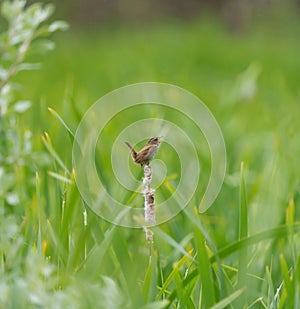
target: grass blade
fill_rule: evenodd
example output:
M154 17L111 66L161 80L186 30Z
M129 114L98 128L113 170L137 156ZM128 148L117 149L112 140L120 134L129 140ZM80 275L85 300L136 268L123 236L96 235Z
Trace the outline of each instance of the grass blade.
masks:
M161 238L167 243L174 248L179 252L180 252L184 255L185 255L189 256L192 261L193 259L193 257L177 242L171 237L162 230L160 228L156 228L155 231L155 235L160 237Z
M247 203L246 188L244 174L244 164L242 161L241 165L240 184L240 198L239 217L239 239L246 238L248 235L248 218Z
M46 131L45 133L44 131L44 135L42 135L42 140L45 146L49 152L53 157L55 160L64 171L69 175L71 174L71 173L64 163L63 163L61 159L57 153L54 149L51 143L51 141L49 136Z
M54 114L55 118L59 120L59 121L67 131L69 134L71 141L72 143L74 139L74 133L72 131L62 118L55 110L49 107L48 106L48 110L53 116Z
M161 309L166 307L169 303L169 301L167 300L162 300L164 301L159 301L150 303L140 308L141 309Z
M157 291L157 269L155 255L154 257L153 251L151 257L147 270L142 288L143 295L146 302L149 302L155 300L156 295Z
M275 291L274 284L272 278L272 268L269 268L267 265L266 270L266 279L268 287L267 300L267 307L270 308L276 308L275 303Z
M54 172L50 171L48 171L48 175L56 179L65 183L71 184L73 183L72 180L66 177Z
M283 225L272 229L267 230L237 241L230 244L220 249L217 253L210 257L210 262L216 262L218 258L222 259L236 252L241 249L258 243L265 240L275 238L284 238L288 237L291 233L291 228L292 226L292 233L295 234L300 232L300 223L296 223L291 226Z
M293 278L290 277L288 266L285 259L283 255L281 253L280 258L280 262L282 274L284 282L284 289L286 290L287 296L287 302L286 304L287 308L291 308L294 306L292 306L295 294L295 292L293 282Z
M176 275L187 261L188 261L189 257L187 256L183 256L178 262L173 265L173 269L169 275L164 282L163 286L162 286L160 291L156 298L157 299L159 299L163 294L168 292L167 289L168 287L172 282L175 278ZM177 294L175 292L174 299Z
M36 174L36 189L37 203L37 207L38 225L38 229L37 246L37 250L41 255L42 251L42 239L41 226L42 222L41 211L41 202L40 185L40 181L39 176L37 171Z
M237 299L239 298L241 294L243 294L245 290L244 289L240 289L234 292L230 295L213 306L209 308L212 309L222 309L228 306L232 303Z
M112 243L113 237L115 236L116 230L116 226L112 226L109 230L107 230L105 234L104 239L101 243L102 244L95 244L94 248L91 251L88 255L87 258L82 264L79 268L79 272L93 274L96 276L99 274L102 267L102 263L100 262L104 261L104 256L107 252Z
M244 164L242 161L241 165L240 178L240 194L239 217L239 240L243 239L248 237L248 218L246 190L244 174ZM238 287L241 288L245 287L247 284L247 273L248 251L248 247L244 247L239 250L238 257ZM236 303L238 308L242 308L247 305L247 296L245 292L243 297L239 298Z
M200 278L202 289L201 288L202 294L203 305L206 309L207 308L211 306L215 303L215 297L213 279L212 281L211 265L208 257L205 240L204 236L198 228L195 228L195 238L197 245L198 252L197 257L200 276Z

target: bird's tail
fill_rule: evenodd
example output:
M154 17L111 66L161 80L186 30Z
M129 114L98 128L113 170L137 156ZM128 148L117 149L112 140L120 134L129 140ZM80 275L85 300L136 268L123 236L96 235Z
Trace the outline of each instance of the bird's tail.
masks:
M133 147L127 142L124 143L130 148L131 154L134 159L136 158L137 154Z

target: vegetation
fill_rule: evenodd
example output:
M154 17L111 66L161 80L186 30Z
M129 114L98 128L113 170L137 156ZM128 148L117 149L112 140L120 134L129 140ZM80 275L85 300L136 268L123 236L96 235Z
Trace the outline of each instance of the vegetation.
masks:
M281 28L280 20L261 23L242 35L229 33L216 21L208 20L185 23L172 21L139 28L103 28L96 31L63 33L56 36L57 48L44 58L45 51L54 46L44 37L67 26L62 22L44 23L53 11L51 6L35 5L25 8L25 1L3 1L1 14L7 21L0 37L0 255L0 308L279 308L299 308L300 252L299 174L298 156L300 152L299 131L299 91L298 78L300 67L297 21ZM219 122L227 147L227 172L222 190L212 207L205 214L198 214L197 209L200 197L196 194L185 209L172 220L154 228L154 249L150 260L148 246L143 231L115 226L96 216L82 200L77 189L72 168L72 143L75 130L87 108L101 96L121 86L142 81L160 81L178 85L198 95L209 107ZM209 174L209 151L200 142L203 138L184 117L170 110L146 106L134 111L126 111L108 124L101 138L101 169L110 171L110 149L121 128L141 118L159 116L185 128L197 148L205 185ZM178 163L178 156L165 154L168 147L162 145L157 156L167 165L167 177L155 193L162 198L177 181L173 172ZM107 190L117 193L119 184L114 178L104 175ZM132 166L133 173L141 178L139 166ZM41 67L35 64L41 57L45 64ZM26 71L39 68L38 72Z

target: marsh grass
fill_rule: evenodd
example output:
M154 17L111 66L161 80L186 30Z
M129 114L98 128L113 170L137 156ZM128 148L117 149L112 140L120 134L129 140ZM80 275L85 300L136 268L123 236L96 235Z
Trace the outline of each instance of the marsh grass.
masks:
M33 106L20 121L20 131L24 130L23 122L33 130L34 148L40 151L47 164L16 173L19 188L28 188L26 203L7 207L10 211L0 212L0 308L7 308L219 308L299 308L300 239L299 207L299 168L297 155L300 151L297 99L300 95L296 80L300 67L300 63L296 54L300 44L290 36L278 36L267 30L262 42L262 33L252 33L245 37L233 36L214 24L173 24L144 29L145 33L129 30L107 34L103 31L93 35L67 36L59 41L57 50L47 59L43 71L17 78L25 86L23 95L35 98ZM196 208L200 199L195 195L186 209L170 221L154 228L155 243L150 262L147 243L142 230L121 228L97 217L82 200L76 186L71 156L74 131L84 112L90 104L108 91L125 84L145 80L158 80L177 84L196 93L207 103L219 121L227 145L228 167L226 178L218 199L205 214L198 214ZM161 185L167 196L176 190L171 178ZM260 72L256 78L251 64L259 62ZM113 192L116 185L111 179L105 185ZM253 92L244 91L250 83ZM0 208L5 209L2 198ZM54 108L47 111L48 104ZM208 158L203 155L202 163ZM296 35L296 29L289 29ZM198 139L196 134L190 138Z

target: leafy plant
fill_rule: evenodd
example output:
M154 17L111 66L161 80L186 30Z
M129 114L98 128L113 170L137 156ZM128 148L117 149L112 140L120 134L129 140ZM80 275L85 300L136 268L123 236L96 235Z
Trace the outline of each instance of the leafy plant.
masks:
M25 0L16 0L1 2L1 13L4 18L1 22L2 30L0 36L0 167L0 286L0 308L14 308L41 304L45 299L44 291L57 285L52 273L54 268L45 261L41 255L35 253L36 238L27 238L33 235L38 235L36 221L28 222L36 212L34 200L34 193L36 189L36 173L38 168L50 164L49 156L44 152L35 152L32 143L32 132L28 129L23 129L19 126L20 118L32 105L31 100L17 99L22 91L22 85L17 83L14 78L19 72L38 69L41 64L27 61L33 53L41 53L53 49L54 43L49 40L41 39L58 30L65 30L67 26L66 22L56 21L49 24L44 23L53 14L54 6L37 3L27 6ZM39 277L41 282L36 281Z
M41 163L47 163L47 157L43 154L37 154L33 152L31 140L32 133L28 130L23 131L18 127L20 116L31 107L32 102L28 100L16 100L17 92L22 91L22 85L16 83L13 78L21 71L35 70L39 68L41 64L25 61L32 53L43 52L54 48L54 44L51 40L40 39L58 30L66 30L67 24L62 21L56 21L49 24L44 23L52 15L54 8L51 4L43 5L40 3L36 3L27 7L25 0L15 0L13 1L4 1L1 5L1 13L5 20L2 27L5 27L0 36L0 55L1 59L0 68L0 162L0 182L1 186L0 198L3 204L13 206L17 206L25 202L29 198L28 193L35 185L35 168L34 164L38 161ZM26 180L26 187L15 178L21 175L25 176L26 168L32 171L26 175L32 178Z

